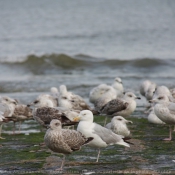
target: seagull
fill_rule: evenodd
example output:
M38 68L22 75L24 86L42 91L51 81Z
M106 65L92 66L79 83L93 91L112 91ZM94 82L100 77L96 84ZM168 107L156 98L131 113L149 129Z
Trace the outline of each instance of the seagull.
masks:
M141 83L140 88L140 94L145 97L146 97L146 98L148 101L151 100L154 93L157 85L155 85L157 84L149 80L145 80Z
M50 128L47 131L44 137L44 140L47 147L53 151L58 153L62 153L64 155L61 166L58 170L62 170L64 165L65 159L65 155L67 154L71 154L72 152L80 150L82 146L90 142L90 141L94 139L91 137L84 137L80 132L73 130L66 129L62 129L61 123L59 120L53 119L50 124Z
M0 101L1 101L0 104L0 139L4 139L5 138L1 137L2 127L3 124L8 122L12 120L11 118L12 114L12 110L11 112L12 108L11 110L7 104L3 102L4 97L3 96L3 100L1 96Z
M9 97L1 97L0 102L0 103L5 104L7 105L9 110L9 114L5 116L10 120L8 121L13 121L14 125L13 134L15 134L15 124L16 122L20 122L19 126L19 130L20 132L21 122L25 120L33 119L32 112L32 111L28 106L24 104L20 104L16 99L13 99Z
M151 110L148 116L148 120L150 123L157 124L165 124L165 122L164 122L158 118L155 114L154 109L154 107L153 107L149 110Z
M171 93L168 87L164 86L158 86L155 91L154 96L153 94L153 98L157 98L155 97L162 95L166 95L169 99L173 98Z
M124 136L118 135L114 133L110 130L98 124L93 122L93 114L91 111L87 110L84 110L80 112L79 116L74 118L74 121L80 121L77 128L77 131L81 132L86 138L90 137L94 138L94 139L86 145L93 147L94 147L99 149L97 158L96 162L98 162L100 154L100 148L104 148L110 145L112 145L116 144L128 147L130 147L130 145L126 142L124 140Z
M113 131L114 133L127 137L130 135L130 132L127 126L127 123L131 123L131 124L134 122L127 120L121 116L115 116L110 120L112 121L105 126L105 127Z
M57 107L58 105L58 100L54 97L48 94L42 94L38 96L34 101L27 105L29 107L34 105L36 107Z
M25 121L23 120L28 120L33 119L32 109L30 109L27 105L23 104L17 104L15 107L15 109L13 115L12 114L14 124L15 126L15 122L19 122L20 123L19 126L19 131L20 133L21 122Z
M4 122L5 118L3 115L4 114L1 110L0 112L0 139L4 139L2 136L1 138L2 126Z
M50 90L51 97L52 96L57 99L58 99L59 95L59 92L57 88L56 87L51 87Z
M79 111L85 110L89 110L93 111L94 114L98 113L97 112L89 106L81 96L71 93L73 92L68 92L66 87L65 85L61 85L60 88L59 102L59 106L65 108L66 108L70 110L75 110L81 112Z
M98 85L99 86L93 88L90 92L89 97L89 101L94 104L96 103L98 99L102 97L106 98L107 97L111 99L111 100L117 97L117 93L115 89L113 89L115 88L111 86L106 84L102 84Z
M165 138L164 140L166 140L170 141L172 138L172 134L171 125L175 125L175 103L170 102L168 96L166 95L159 95L154 98L155 99L153 99L149 101L155 103L154 110L155 113L158 118L167 124L168 124L170 129L169 134L169 138Z
M117 98L113 100L110 101L103 106L101 106L101 110L99 111L102 115L103 114L114 116L121 115L119 116L127 117L133 113L135 111L136 107L136 101L134 100L139 99L141 98L139 97L137 97L134 93L130 92L126 92L123 97L124 98Z
M113 88L117 91L117 95L118 97L122 97L123 95L124 90L122 81L120 77L116 77L114 80L113 84L112 85Z
M47 127L53 119L56 119L60 121L63 127L64 126L68 126L78 124L72 120L79 114L79 111L75 111L64 108L56 107L42 107L38 108L34 108L33 111L33 118L42 126L47 128Z

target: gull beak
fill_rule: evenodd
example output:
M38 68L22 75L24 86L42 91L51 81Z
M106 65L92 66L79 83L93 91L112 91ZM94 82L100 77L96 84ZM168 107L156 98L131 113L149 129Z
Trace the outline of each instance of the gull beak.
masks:
M133 122L128 120L127 119L127 123L133 124Z
M74 118L73 121L77 122L80 121L80 117L78 116Z

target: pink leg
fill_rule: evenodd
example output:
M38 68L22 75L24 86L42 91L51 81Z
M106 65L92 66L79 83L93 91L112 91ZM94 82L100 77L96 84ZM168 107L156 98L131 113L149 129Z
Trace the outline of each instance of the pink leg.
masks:
M172 137L172 130L170 124L169 126L169 138L168 138L162 139L166 141L171 141Z
M62 166L58 169L55 170L58 171L62 171L63 169L63 168L65 161L65 157L67 156L63 155L63 159L61 165Z

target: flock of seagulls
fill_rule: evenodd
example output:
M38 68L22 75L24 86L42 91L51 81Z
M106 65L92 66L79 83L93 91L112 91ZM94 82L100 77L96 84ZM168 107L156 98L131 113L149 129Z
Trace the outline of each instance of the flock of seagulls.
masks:
M64 165L66 155L79 150L85 145L98 149L98 153L96 161L97 163L99 160L101 148L104 148L110 145L121 145L125 147L130 147L129 139L132 137L127 125L128 124L133 122L127 119L135 110L137 105L136 100L141 98L130 91L125 92L121 78L116 77L111 85L101 84L92 89L89 94L89 102L93 105L90 105L80 96L69 91L65 85L60 85L59 88L53 87L50 89L50 93L40 95L33 101L29 105L21 104L18 100L3 96L0 97L0 139L4 139L1 135L2 125L8 122L12 121L14 125L13 133L15 133L15 123L33 119L43 127L47 128L44 138L45 143L48 148L53 151L64 155L61 166L58 170L62 170ZM170 126L169 138L164 139L166 140L172 140L172 131L171 126L175 124L175 89L170 89L165 86L159 86L155 83L145 79L140 86L140 94L149 102L150 106L149 110L147 111L148 115L148 121L155 124L168 125ZM104 126L94 122L94 115L105 116ZM110 117L112 122L106 124L106 119ZM76 125L76 129L70 129L69 126L73 126Z

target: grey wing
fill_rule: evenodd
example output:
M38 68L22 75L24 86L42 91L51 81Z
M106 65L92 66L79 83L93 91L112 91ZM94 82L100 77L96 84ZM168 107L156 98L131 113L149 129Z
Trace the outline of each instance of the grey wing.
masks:
M108 144L112 144L115 143L120 142L121 139L125 137L122 137L124 136L118 135L114 133L110 130L101 126L101 125L94 123L95 124L94 127L94 131L93 133L98 135L102 140Z
M105 126L105 128L110 129L111 129L111 122L109 123Z
M175 103L169 103L169 105L167 106L170 112L170 113L175 115Z
M122 100L118 99L113 99L115 100L112 100L105 105L102 111L103 114L112 115L112 114L126 109L128 105L128 103Z

